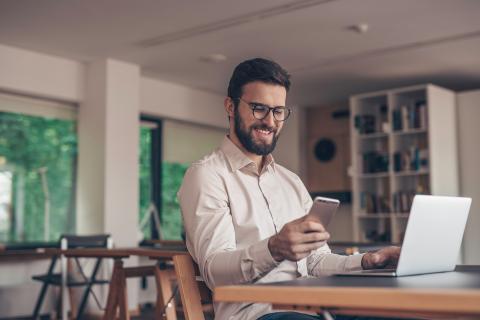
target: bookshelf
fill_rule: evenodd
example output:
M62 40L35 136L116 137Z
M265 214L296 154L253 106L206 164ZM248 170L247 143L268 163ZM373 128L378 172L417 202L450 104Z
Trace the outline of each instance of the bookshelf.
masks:
M458 174L455 96L454 92L431 84L427 84L357 95L350 98L351 155L352 165L349 171L352 181L353 206L352 211L354 242L386 242L401 243L405 230L414 194L458 195Z

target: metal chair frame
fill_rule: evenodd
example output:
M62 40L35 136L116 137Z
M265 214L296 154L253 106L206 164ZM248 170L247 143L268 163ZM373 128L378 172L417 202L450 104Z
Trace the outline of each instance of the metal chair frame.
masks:
M75 287L84 286L86 287L83 293L77 314L76 319L80 319L83 315L87 302L88 296L92 290L92 286L96 284L108 284L110 280L100 280L96 278L101 265L103 258L95 258L95 262L91 275L82 281L69 281L67 269L67 258L63 255L53 256L46 275L34 276L32 279L43 282L43 284L36 302L33 313L32 318L36 320L39 316L47 290L50 285L61 287L61 293L62 319L67 319L67 311L65 306L65 302L67 298L67 287ZM77 248L112 248L113 244L110 235L92 235L86 236L62 235L60 238L60 248L63 250ZM54 272L57 263L60 259L61 270L60 274ZM80 269L82 276L84 276L83 271ZM77 264L79 264L77 259Z

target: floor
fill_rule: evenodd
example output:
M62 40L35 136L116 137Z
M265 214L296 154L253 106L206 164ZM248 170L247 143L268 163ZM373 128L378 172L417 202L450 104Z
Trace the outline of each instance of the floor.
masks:
M141 319L144 320L155 319L154 312L154 306L152 305L147 304L141 308L141 314L140 316L136 316L131 318L133 320L137 320ZM213 314L204 314L205 318L205 320L212 320L214 319ZM177 312L177 320L184 320L183 313L181 312Z

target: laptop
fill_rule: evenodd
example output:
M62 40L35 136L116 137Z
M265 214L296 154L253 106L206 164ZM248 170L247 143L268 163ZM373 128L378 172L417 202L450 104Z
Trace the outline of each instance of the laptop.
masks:
M392 277L432 273L453 271L456 265L469 212L472 198L420 195L415 195L410 213L399 259L396 269L379 269L355 271L335 274L337 275L358 276L387 276Z

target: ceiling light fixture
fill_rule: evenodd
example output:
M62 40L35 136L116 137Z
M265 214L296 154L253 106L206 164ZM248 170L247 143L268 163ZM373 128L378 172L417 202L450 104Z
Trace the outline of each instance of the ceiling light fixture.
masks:
M347 29L354 32L355 32L359 34L364 34L368 31L370 27L369 26L367 23L357 23L359 24L348 26Z
M216 53L214 54L209 54L211 55L201 57L200 60L211 63L219 63L227 60L227 58L224 54Z

